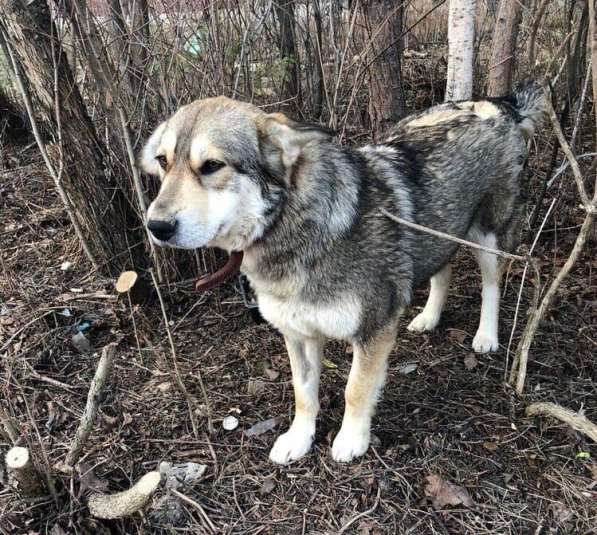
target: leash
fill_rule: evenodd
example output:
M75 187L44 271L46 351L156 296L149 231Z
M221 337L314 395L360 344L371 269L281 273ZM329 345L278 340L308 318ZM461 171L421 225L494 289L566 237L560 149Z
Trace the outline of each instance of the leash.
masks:
M195 288L197 291L204 292L210 290L228 280L239 273L243 257L243 251L233 251L230 255L225 265L215 272L202 277L196 281Z

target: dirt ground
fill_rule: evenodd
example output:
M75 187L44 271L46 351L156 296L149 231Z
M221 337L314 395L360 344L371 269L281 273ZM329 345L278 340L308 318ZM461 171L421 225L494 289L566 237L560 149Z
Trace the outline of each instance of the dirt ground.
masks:
M7 151L0 181L0 391L1 407L17 427L21 443L29 446L43 472L51 466L56 495L23 502L7 487L5 469L0 462L0 531L4 534L98 534L177 533L292 534L584 534L597 533L597 447L588 438L549 418L525 418L524 408L533 401L553 401L597 420L595 239L564 285L532 348L525 394L521 399L504 382L508 359L506 348L514 320L523 266L512 264L504 286L500 352L474 356L470 347L479 313L480 277L469 254L461 251L454 284L441 326L431 335L412 335L403 328L392 356L387 384L373 425L374 445L362 459L346 466L334 463L328 451L340 424L351 354L343 343L329 343L321 389L322 410L314 450L302 460L284 468L269 463L268 452L278 432L288 426L293 411L290 371L281 336L265 324L256 323L231 285L201 298L194 291L191 279L161 286L181 372L197 422L197 434L193 433L188 405L173 376L173 358L156 297L132 313L127 303L115 297L114 280L91 274L79 251L69 223L32 147ZM178 490L193 502L176 502L170 515L159 508L121 520L100 521L90 518L86 503L91 488L114 492L124 489L164 461L201 463L208 467L202 479ZM53 467L65 458L81 415L102 346L118 341L114 368L100 402L100 414L83 454L83 477L60 475ZM566 184L538 245L536 253L544 284L565 261L583 216ZM464 504L449 505L433 499L430 485L439 478L454 485L452 492L465 494ZM539 189L541 163L550 151L540 143L531 164L531 188ZM531 294L531 284L525 284L512 349L517 345ZM248 427L276 417L276 429L247 438ZM91 345L91 352L80 353L70 340L81 329ZM424 288L403 320L405 326L425 300ZM233 414L241 424L231 432L222 429L222 419ZM1 459L10 446L7 434L0 434ZM198 374L205 384L210 412L206 408ZM207 432L210 419L215 432Z

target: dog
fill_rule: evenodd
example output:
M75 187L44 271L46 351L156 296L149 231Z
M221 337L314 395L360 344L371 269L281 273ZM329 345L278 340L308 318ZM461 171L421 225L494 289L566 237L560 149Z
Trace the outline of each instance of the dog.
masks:
M451 275L450 262L459 244L394 222L380 212L382 208L403 219L493 248L511 251L516 245L524 209L520 179L527 157L527 143L545 113L545 95L539 85L530 82L508 97L444 103L399 121L389 132L385 142L356 149L338 145L326 129L298 123L279 113L266 113L254 105L220 97L199 100L180 108L172 117L157 127L142 151L139 164L146 173L160 177L161 189L147 211L147 226L157 245L189 249L208 247L245 252L241 268L256 293L261 315L283 335L290 359L296 408L290 429L276 439L269 458L280 465L299 459L311 449L319 409L318 390L325 340L342 339L353 345L353 359L345 393L345 410L341 427L333 442L331 454L337 462L348 462L368 451L370 426L403 309L411 303L414 289L430 280L430 294L424 309L407 327L412 331L427 331L437 326L447 296ZM498 350L498 316L502 263L496 255L475 249L482 280L481 320L472 344L477 353Z

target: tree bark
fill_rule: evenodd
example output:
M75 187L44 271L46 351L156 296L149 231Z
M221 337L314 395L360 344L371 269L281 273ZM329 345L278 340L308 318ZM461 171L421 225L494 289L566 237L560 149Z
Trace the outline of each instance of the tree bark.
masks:
M276 16L278 20L280 35L279 47L283 73L282 80L282 97L285 99L292 99L295 108L299 110L301 106L300 81L298 55L295 42L295 25L294 0L278 0L274 5Z
M495 24L492 42L493 49L489 69L487 95L494 97L504 96L510 93L515 64L517 39L522 13L522 4L524 0L501 0L499 7Z
M313 99L314 115L320 119L323 109L325 88L323 68L323 62L324 62L322 50L323 29L321 9L319 0L313 0L314 18L316 30L313 64L314 62L313 85Z
M400 2L396 3L392 0L370 0L362 4L364 20L367 30L367 41L369 53L368 62L371 62L368 84L369 90L369 98L368 111L374 140L378 140L384 132L402 117L405 112L405 103L401 72L402 49L403 50L401 35L403 23L403 7Z
M475 11L475 0L450 0L448 23L448 42L449 46L446 91L445 101L470 99L472 95L473 77L472 69L473 65L474 27Z
M101 142L90 119L51 18L47 3L42 0L0 0L0 6L4 15L0 21L0 30L4 32L7 42L27 79L34 107L43 119L51 144L44 139L45 149L53 167L58 170L58 180L76 210L76 218L100 268L108 273L124 260L119 256L126 251L126 225L124 208L104 159L108 151Z

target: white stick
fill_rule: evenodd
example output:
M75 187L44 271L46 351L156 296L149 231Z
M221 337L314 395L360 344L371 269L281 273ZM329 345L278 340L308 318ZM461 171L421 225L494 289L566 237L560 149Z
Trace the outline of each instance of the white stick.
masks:
M89 510L92 516L103 519L112 519L121 518L132 514L140 510L146 505L161 482L161 475L157 470L144 475L133 487L125 491L109 495L103 494L94 494L89 497L88 504Z

